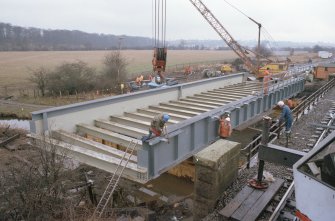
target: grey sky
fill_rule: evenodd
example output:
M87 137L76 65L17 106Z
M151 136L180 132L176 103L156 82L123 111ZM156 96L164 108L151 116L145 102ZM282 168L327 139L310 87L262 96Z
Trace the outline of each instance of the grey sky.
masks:
M152 37L152 0L0 0L0 22L6 22L14 25L52 29L58 29L81 30L85 32ZM335 18L334 14L335 0L227 0L262 24L271 35L275 41L319 42L319 41L335 43ZM201 15L188 0L167 0L167 40L182 39L220 39ZM257 40L257 26L222 0L202 0L236 40ZM262 35L268 39L272 40L266 35Z

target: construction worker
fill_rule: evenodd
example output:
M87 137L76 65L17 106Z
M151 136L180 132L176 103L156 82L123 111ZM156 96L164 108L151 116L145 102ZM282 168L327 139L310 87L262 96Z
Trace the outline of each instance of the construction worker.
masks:
M264 94L267 95L268 93L268 86L270 78L270 71L269 73L270 68L267 68L264 72L263 82Z
M136 78L135 82L138 86L142 86L142 82L144 77L142 76L144 75L141 75L137 77Z
M152 75L150 74L149 73L148 80L150 81L154 80L153 79Z
M158 71L157 74L158 76L157 77L159 77L159 80L160 81L156 80L156 83L160 84L165 82L165 80L166 80L164 75L162 71ZM155 78L157 79L158 79L158 78Z
M286 105L285 105L283 101L279 101L277 104L282 110L281 115L279 121L280 125L281 123L281 122L285 121L285 132L287 139L289 139L291 134L291 130L292 124L293 119L291 109Z
M192 73L192 69L191 66L186 66L184 72L185 75L188 75Z
M225 139L229 137L230 137L231 133L232 133L232 129L231 125L230 118L229 116L225 116L223 115L219 121L219 127L218 131L220 138Z
M171 117L167 114L159 114L155 116L151 122L151 124L149 130L149 134L145 136L142 137L142 142L143 142L154 137L157 137L163 135L161 134L167 135L166 127L166 123L170 118ZM155 136L152 136L153 135Z

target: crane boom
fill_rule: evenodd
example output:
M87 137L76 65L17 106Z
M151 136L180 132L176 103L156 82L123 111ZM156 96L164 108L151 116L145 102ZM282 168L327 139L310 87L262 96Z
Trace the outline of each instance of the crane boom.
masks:
M257 73L257 69L253 64L251 60L244 52L241 45L239 45L223 26L219 21L206 6L201 0L190 0L190 1L196 8L207 21L220 36L233 51L241 58L244 63L249 69L252 73Z

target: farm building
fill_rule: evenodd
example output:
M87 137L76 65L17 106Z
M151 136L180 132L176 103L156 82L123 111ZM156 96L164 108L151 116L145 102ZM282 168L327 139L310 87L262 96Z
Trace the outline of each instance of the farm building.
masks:
M323 64L316 67L315 68L314 77L318 79L328 79L329 75L329 74L334 73L335 73L335 64L333 63L331 64Z

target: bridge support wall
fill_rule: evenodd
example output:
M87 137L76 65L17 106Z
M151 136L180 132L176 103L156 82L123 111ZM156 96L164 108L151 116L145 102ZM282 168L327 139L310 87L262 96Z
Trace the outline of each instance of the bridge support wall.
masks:
M238 175L238 169L240 150L240 144L235 142L220 139L198 153L194 156L195 168L194 198L194 212L193 210L194 220L200 220L204 217L214 208L219 196L221 196L228 186L231 185Z

